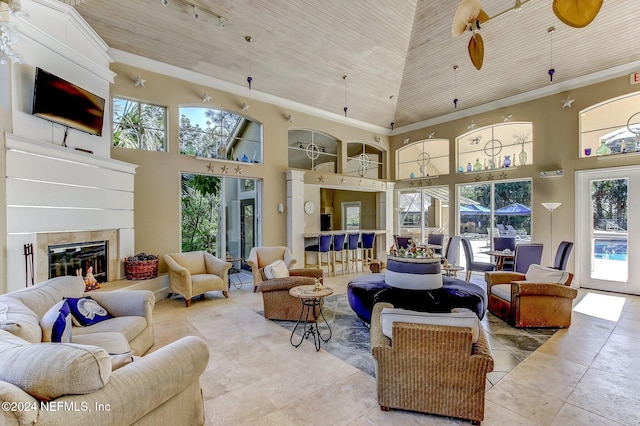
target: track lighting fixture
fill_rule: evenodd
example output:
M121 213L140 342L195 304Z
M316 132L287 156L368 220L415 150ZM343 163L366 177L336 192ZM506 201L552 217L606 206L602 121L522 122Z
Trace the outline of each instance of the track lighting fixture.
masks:
M227 18L209 9L203 7L197 4L190 0L174 0L187 6L192 9L192 18L195 20L199 20L203 14L208 15L218 20L218 24L220 28L224 28L229 21ZM169 0L161 0L161 4L164 6L169 6ZM20 1L18 0L12 0L15 1Z

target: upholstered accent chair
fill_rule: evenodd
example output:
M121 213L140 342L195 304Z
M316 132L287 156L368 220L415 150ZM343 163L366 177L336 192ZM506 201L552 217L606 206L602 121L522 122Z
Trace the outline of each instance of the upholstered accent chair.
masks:
M185 299L186 308L191 305L191 300L194 296L201 295L209 291L222 291L225 298L228 298L228 272L232 265L226 261L219 259L206 251L192 251L194 252L174 253L165 254L164 259L167 265L169 280L169 297L175 293L182 295Z
M487 262L480 262L474 260L473 250L470 242L467 238L463 237L461 239L462 246L465 254L466 266L466 276L465 280L470 281L472 272L480 272L491 271L495 269L495 265L491 263Z
M578 293L576 289L570 287L574 275L568 272L533 264L529 268L526 274L515 272L495 271L485 272L485 279L487 283L489 301L488 310L506 322L518 328L534 327L539 328L565 328L571 326L572 304Z
M526 273L532 264L540 265L543 251L543 244L537 243L528 243L526 244L520 244L516 246L514 259L513 262L513 271L521 273Z
M376 375L378 402L384 412L395 408L472 420L472 424L480 424L484 417L486 374L493 370L494 362L491 354L491 350L482 326L476 318L478 327L475 332L470 327L462 326L428 324L413 322L391 322L392 331L390 339L383 331L384 326L381 318L384 308L394 308L390 303L376 303L372 314L370 334L372 354L377 363ZM474 332L477 339L474 343Z
M268 319L285 320L295 321L299 319L302 307L301 303L301 299L294 297L289 294L289 290L294 287L302 285L315 285L316 279L323 283L323 271L317 268L295 269L289 271L290 275L286 277L276 278L269 279L265 274L265 269L261 267L260 271L263 281L257 286L263 297L264 313L264 317ZM323 304L325 300L321 299L319 307L314 313L314 321L320 313L319 309Z
M255 247L251 249L247 263L251 267L254 284L254 292L256 291L258 286L262 280L260 269L278 260L283 260L288 270L296 263L296 260L287 246L265 246L263 247Z

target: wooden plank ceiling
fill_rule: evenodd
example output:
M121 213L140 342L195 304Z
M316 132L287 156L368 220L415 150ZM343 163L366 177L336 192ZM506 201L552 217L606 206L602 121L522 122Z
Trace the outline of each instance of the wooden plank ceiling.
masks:
M481 32L485 46L484 66L478 71L472 66L467 53L468 33L458 37L451 36L451 25L459 0L189 0L228 19L223 29L218 19L203 12L197 21L192 18L193 9L179 0L169 0L165 7L160 0L64 0L73 5L109 46L244 86L248 75L253 76L253 89L338 114L347 106L349 118L389 128L391 122L400 127L453 112L453 98L458 97L460 110L548 86L550 66L555 67L554 84L562 86L562 82L640 60L637 24L640 15L636 0L606 0L599 14L589 26L578 30L562 24L553 13L551 0L531 0L517 12L511 9L515 0L483 0L483 9L491 16L499 15L483 25ZM557 29L551 36L547 30L551 25ZM254 39L250 44L244 40L248 34Z

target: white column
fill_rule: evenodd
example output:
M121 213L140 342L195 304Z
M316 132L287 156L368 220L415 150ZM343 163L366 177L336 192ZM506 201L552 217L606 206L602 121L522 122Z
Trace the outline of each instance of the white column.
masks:
M287 244L297 262L296 267L300 268L304 267L304 221L304 197L305 191L304 178L305 172L297 170L289 170L286 172L287 190Z

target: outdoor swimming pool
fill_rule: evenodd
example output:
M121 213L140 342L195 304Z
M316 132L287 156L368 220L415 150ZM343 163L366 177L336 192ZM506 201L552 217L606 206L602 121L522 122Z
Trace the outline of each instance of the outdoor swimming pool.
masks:
M597 259L604 259L626 261L628 256L627 247L627 239L604 239L598 238L594 240L594 257Z

